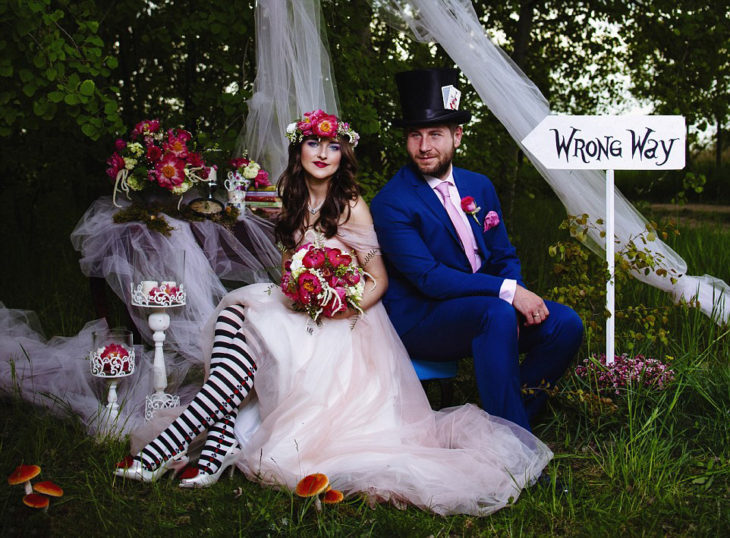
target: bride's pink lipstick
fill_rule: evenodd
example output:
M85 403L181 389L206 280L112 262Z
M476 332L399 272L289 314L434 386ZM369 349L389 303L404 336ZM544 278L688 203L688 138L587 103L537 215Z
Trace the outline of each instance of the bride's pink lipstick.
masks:
M328 165L329 164L319 161L315 161L313 164L318 167L321 168L327 167Z

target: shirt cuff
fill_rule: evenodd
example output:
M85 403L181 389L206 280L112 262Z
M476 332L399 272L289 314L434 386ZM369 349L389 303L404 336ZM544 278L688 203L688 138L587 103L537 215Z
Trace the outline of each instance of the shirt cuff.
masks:
M516 286L517 282L513 279L504 279L503 283L500 288L499 298L504 300L510 304L512 304L516 290Z

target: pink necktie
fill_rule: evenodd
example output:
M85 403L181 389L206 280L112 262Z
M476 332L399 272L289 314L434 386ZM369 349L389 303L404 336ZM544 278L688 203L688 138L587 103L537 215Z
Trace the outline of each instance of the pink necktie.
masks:
M473 247L473 234L464 222L459 211L453 203L449 194L449 182L443 181L435 187L441 197L444 206L453 224L461 242L474 273L479 268L479 261Z

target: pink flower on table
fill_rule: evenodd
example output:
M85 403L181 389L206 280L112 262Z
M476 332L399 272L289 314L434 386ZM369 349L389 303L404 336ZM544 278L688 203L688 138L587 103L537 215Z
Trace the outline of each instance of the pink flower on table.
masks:
M124 149L127 145L126 141L120 138L117 138L115 142L115 147L117 151L120 151Z
M304 256L302 260L303 265L308 268L318 268L322 266L325 262L326 258L325 254L323 250L318 248L310 248Z
M186 144L189 139L189 136L181 135L175 135L172 130L168 132L168 141L163 146L163 150L167 153L171 153L176 157L182 159L186 158L188 155L188 149Z
M112 355L116 355L120 357L120 358L125 357L129 354L127 350L124 346L114 343L106 345L101 355L102 358L108 358Z
M116 177L119 171L125 168L125 163L124 158L115 152L106 162L109 167L106 172L112 179L116 179Z
M174 154L167 154L155 165L156 179L159 185L167 189L171 189L182 184L185 179L185 161L178 159Z
M145 139L151 135L159 131L160 125L159 120L143 120L135 125L135 126L131 133L131 138L134 139L141 135L145 137Z
M244 168L250 163L249 159L241 157L242 158L235 158L230 161L231 166L236 169L243 168Z
M147 160L152 163L156 163L161 158L162 154L162 150L158 146L154 145L150 145L147 149L146 156Z
M485 217L483 231L485 232L497 226L500 222L499 215L494 211L489 211Z
M304 304L310 304L313 298L322 291L322 286L316 275L308 272L304 272L298 277L299 291L299 300Z
M269 185L269 176L267 172L262 169L260 169L257 175L254 179L254 187L257 188L264 187Z

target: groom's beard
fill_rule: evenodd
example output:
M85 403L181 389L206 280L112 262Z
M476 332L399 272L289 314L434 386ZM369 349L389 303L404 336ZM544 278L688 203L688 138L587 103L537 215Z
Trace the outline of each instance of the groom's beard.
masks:
M443 179L445 175L449 172L455 152L455 147L452 146L447 152L433 155L436 161L427 165L421 163L412 155L410 155L412 162L418 169L421 174L435 177Z

